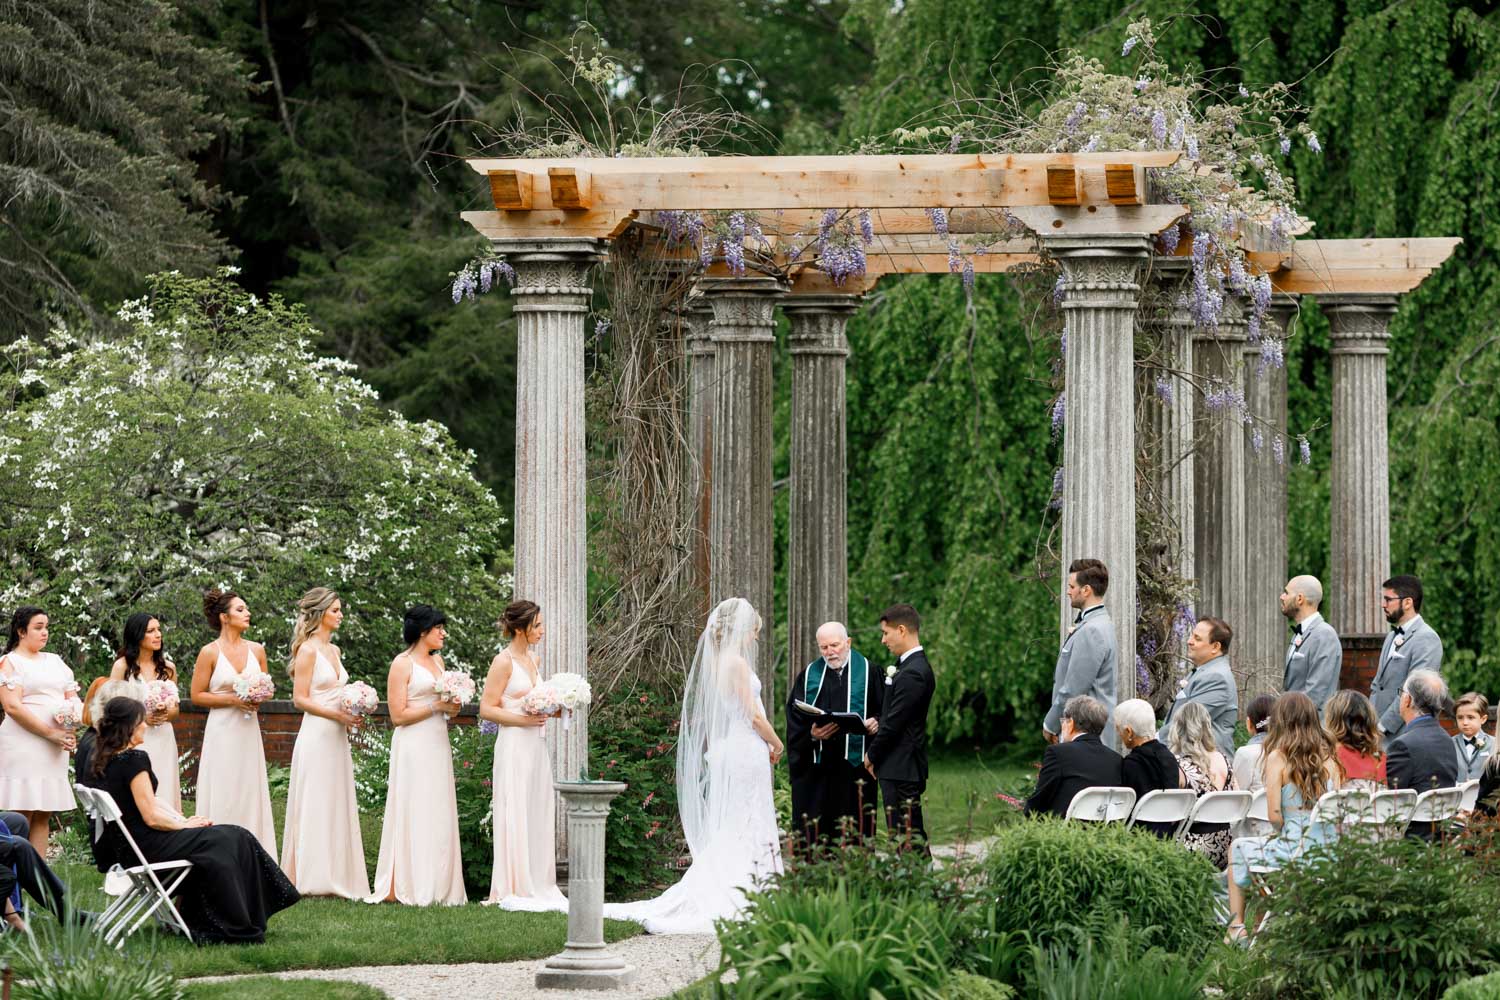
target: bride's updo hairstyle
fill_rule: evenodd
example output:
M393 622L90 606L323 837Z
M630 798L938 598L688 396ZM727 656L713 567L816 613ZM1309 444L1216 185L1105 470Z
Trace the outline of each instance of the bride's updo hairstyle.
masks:
M216 632L223 628L222 615L227 614L233 601L241 596L232 590L222 591L217 588L211 588L204 593L203 600L203 607L206 618L211 628Z
M129 697L115 697L108 701L96 726L97 734L95 748L90 764L94 777L102 775L110 760L129 747L130 740L135 730L145 719L144 705L139 701Z
M507 606L499 619L498 625L506 638L511 638L530 629L540 616L541 608L537 603L527 600L517 600Z
M707 628L710 640L716 648L723 648L725 641L737 632L746 636L762 626L762 621L759 615L745 598L734 597L722 601L710 615Z

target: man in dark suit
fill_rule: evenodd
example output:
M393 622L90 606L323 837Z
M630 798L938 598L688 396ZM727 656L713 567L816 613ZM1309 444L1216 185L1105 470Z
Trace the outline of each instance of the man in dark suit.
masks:
M1407 675L1398 703L1403 723L1401 734L1387 746L1387 781L1390 788L1409 788L1420 793L1435 788L1453 787L1457 779L1457 760L1451 739L1439 724L1437 717L1444 707L1448 696L1446 685L1439 673L1425 669L1413 671ZM1430 839L1434 832L1430 824L1412 824L1411 835Z
M924 853L928 851L920 801L928 778L927 739L927 717L936 683L919 639L920 619L914 607L903 603L890 606L881 616L882 643L897 659L897 665L887 668L884 684L888 685L878 729L866 748L866 765L878 781L881 799L885 804L888 829L899 836L918 839Z
M1101 737L1110 713L1100 701L1086 695L1077 695L1068 700L1062 709L1058 742L1046 747L1035 791L1025 804L1025 813L1029 815L1048 812L1064 817L1076 793L1090 787L1116 787L1121 785L1121 756L1103 743Z
M39 903L52 910L60 921L68 921L72 912L67 901L65 887L29 842L27 835L29 831L27 820L18 813L0 813L0 849L0 911L9 911L12 893L18 886ZM8 912L3 924L18 928L24 926L18 915L12 916Z

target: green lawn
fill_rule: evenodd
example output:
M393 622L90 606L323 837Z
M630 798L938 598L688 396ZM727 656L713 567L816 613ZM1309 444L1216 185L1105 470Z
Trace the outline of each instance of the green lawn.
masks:
M942 844L973 841L989 835L996 825L1019 817L1020 811L996 797L1000 792L1023 800L1034 785L1036 770L1032 763L1040 756L1019 755L1013 750L946 748L930 759L928 788L923 798L924 821L932 842Z
M232 982L186 984L185 1000L384 1000L389 994L370 986L347 982L334 982L319 980L298 980L284 981L268 975Z

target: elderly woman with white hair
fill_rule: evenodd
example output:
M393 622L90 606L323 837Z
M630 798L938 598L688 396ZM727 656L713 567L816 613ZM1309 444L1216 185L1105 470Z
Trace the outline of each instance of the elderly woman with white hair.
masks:
M1135 790L1138 801L1151 791L1187 787L1182 768L1173 752L1157 739L1155 712L1149 703L1141 699L1131 699L1117 705L1114 716L1115 727L1122 744L1128 752L1122 763L1122 784ZM1169 838L1175 831L1175 824L1142 823L1138 825Z
M1187 703L1176 713L1168 739L1169 746L1178 761L1187 786L1200 797L1211 791L1221 791L1229 787L1232 779L1231 766L1217 746L1209 712L1199 703ZM1184 838L1184 846L1205 856L1220 870L1227 867L1231 833L1228 824L1197 824L1189 829Z

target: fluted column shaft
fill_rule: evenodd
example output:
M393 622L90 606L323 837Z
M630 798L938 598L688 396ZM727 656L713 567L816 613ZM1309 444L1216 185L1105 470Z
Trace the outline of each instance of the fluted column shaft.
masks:
M1261 446L1246 450L1246 472L1248 485L1247 562L1248 616L1245 629L1245 695L1279 692L1285 675L1284 658L1288 638L1287 621L1280 612L1279 595L1288 579L1287 432L1287 373L1284 364L1267 363L1264 337L1286 340L1298 308L1297 296L1277 294L1266 311L1262 341L1246 347L1245 393Z
M1379 602L1379 587L1390 571L1387 367L1389 323L1399 303L1396 296L1368 294L1319 295L1319 305L1329 321L1332 362L1332 431L1329 610L1328 619L1342 635L1383 633L1385 622Z
M683 317L686 325L689 372L688 397L688 425L692 486L690 492L693 509L689 518L694 529L690 537L690 568L692 589L698 596L697 604L699 621L705 620L709 609L709 550L711 498L713 425L715 405L716 357L711 335L713 307L701 296L692 301Z
M1171 398L1162 402L1160 419L1161 487L1176 528L1174 565L1181 578L1192 580L1196 577L1194 516L1195 504L1194 469L1195 465L1193 373L1193 320L1189 309L1174 303L1166 307L1162 330L1162 344L1168 363L1177 375L1171 382ZM1154 262L1153 268L1179 278L1187 268L1187 258L1165 258Z
M748 277L706 279L699 285L714 310L712 341L716 355L709 548L710 604L735 596L750 600L763 622L755 666L768 716L778 695L772 674L774 625L773 404L775 305L787 290L776 278Z
M1140 294L1138 272L1149 250L1149 236L1113 236L1043 237L1047 248L1062 266L1066 291L1063 303L1067 344L1065 363L1065 410L1062 530L1061 615L1064 632L1072 614L1066 595L1066 567L1076 558L1098 558L1105 562L1111 578L1105 601L1117 632L1117 698L1123 701L1136 695L1135 649L1137 624L1134 387L1134 327Z
M547 626L539 663L543 677L566 671L587 677L587 587L584 339L591 298L590 272L604 251L601 241L575 238L494 241L495 249L506 256L518 275L512 291L517 330L514 597L539 603ZM587 713L578 713L567 731L560 725L548 726L547 742L555 776L577 777L587 758ZM567 828L559 799L556 832L559 854L565 849Z
M782 306L790 321L790 350L792 361L791 438L788 587L789 591L789 640L788 685L802 666L817 656L816 629L827 620L847 621L846 396L847 322L860 306L860 296L834 294L790 296Z

